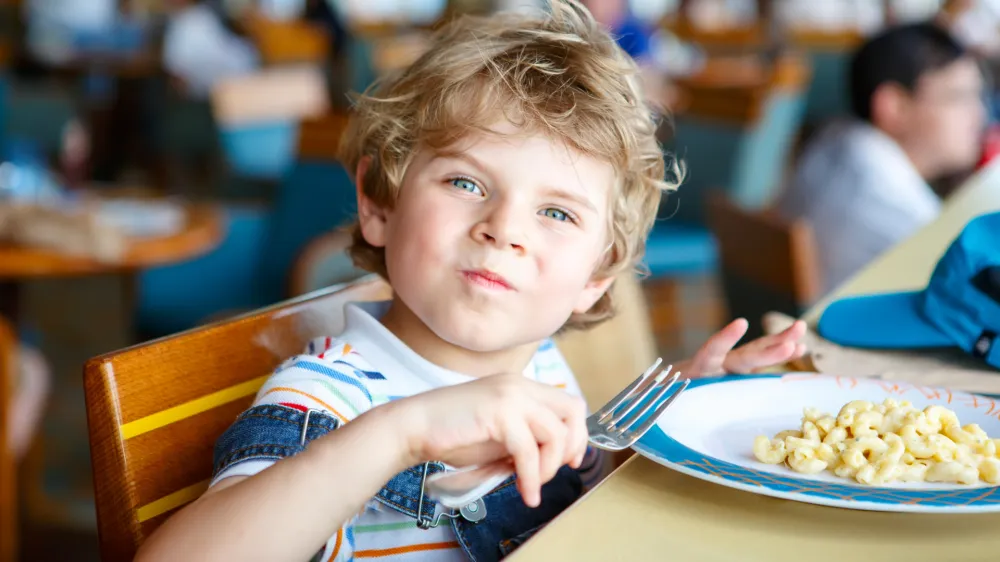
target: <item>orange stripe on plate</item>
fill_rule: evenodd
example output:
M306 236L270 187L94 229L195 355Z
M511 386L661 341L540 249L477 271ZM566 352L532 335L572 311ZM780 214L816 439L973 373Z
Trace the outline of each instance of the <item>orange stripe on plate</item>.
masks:
M262 397L275 392L288 392L298 394L308 398L323 406L327 410L331 412L343 422L346 423L348 419L336 411L333 407L316 397L300 390L288 387L275 387L268 390Z
M459 547L459 543L455 541L450 542L431 543L411 545L402 547L374 550L364 550L355 552L355 558L367 558L382 557L413 552L450 549Z

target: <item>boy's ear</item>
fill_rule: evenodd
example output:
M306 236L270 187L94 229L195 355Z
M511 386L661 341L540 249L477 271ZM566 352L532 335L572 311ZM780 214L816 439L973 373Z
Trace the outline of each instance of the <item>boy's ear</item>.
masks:
M614 281L615 277L609 277L605 278L594 278L589 281L582 292L573 310L577 314L582 314L588 312L594 305L608 290Z
M871 97L871 121L878 127L892 136L899 134L901 129L908 125L911 94L902 87L894 83L884 83L877 88Z
M355 175L359 225L364 239L369 244L375 247L385 247L387 213L365 194L363 186L372 161L371 156L365 156L359 161Z

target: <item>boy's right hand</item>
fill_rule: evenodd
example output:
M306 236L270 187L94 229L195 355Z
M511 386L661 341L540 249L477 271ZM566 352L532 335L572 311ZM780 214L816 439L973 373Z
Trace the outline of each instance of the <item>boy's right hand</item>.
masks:
M454 466L485 465L495 462L512 462L517 476L519 490L527 505L534 507L540 504L540 486L551 479L563 464L579 467L586 451L588 435L585 423L586 409L583 400L554 387L530 380L519 374L487 376L471 382L438 389L391 403L400 413L401 426L407 437L411 465L429 461L441 461Z

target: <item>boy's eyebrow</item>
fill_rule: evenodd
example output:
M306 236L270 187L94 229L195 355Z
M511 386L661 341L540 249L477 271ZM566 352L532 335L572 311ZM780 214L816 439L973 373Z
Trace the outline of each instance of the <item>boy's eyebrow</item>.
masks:
M489 172L489 168L483 163L468 152L455 150L447 150L443 151L439 151L437 155L438 158L454 159L463 160L482 172Z
M554 187L547 190L547 194L555 197L569 200L585 207L592 212L597 213L597 209L596 208L589 198L577 193L565 189Z

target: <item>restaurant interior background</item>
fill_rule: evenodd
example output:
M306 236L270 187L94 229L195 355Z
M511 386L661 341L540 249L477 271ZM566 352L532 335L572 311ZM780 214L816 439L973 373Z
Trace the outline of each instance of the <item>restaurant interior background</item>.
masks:
M51 203L25 226L23 217L0 217L0 361L19 350L35 378L0 382L0 413L26 428L9 448L0 438L0 477L7 481L0 511L21 560L97 560L96 522L81 369L87 358L272 304L360 276L344 254L345 236L339 229L354 213L354 188L335 154L352 93L417 58L436 24L459 14L531 7L533 0L0 0L0 211L6 197L32 197ZM645 319L658 353L670 358L688 355L728 318L744 314L758 331L762 312L774 310L796 315L821 298L807 224L783 224L768 213L802 142L819 126L847 112L845 70L851 51L867 36L891 23L933 18L948 8L943 0L629 0L630 12L649 34L649 49L642 67L650 97L665 109L661 138L666 151L684 157L689 173L679 193L666 197L649 245L643 284ZM169 37L170 23L195 4L208 5L224 30L193 25L190 38ZM171 71L195 56L212 59L215 48L246 53L186 81ZM933 187L944 195L971 173L971 169ZM756 245L754 260L742 259L736 237ZM10 388L20 388L25 404L15 405ZM619 5L625 0L591 0L590 4Z

